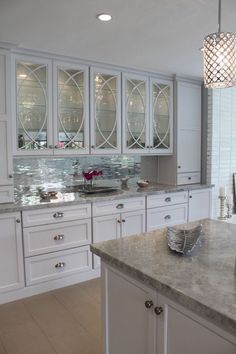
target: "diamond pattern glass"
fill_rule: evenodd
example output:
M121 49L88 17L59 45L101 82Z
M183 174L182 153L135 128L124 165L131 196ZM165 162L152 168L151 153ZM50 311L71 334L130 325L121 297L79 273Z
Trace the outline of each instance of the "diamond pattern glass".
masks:
M207 35L204 39L203 47L204 55L204 81L205 87L210 88L222 88L234 86L236 83L236 39L235 34L228 32L220 32L218 33L214 33Z

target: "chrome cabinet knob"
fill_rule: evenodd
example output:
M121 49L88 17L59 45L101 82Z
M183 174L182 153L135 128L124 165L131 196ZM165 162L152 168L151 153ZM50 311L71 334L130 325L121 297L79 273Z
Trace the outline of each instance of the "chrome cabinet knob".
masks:
M121 220L117 220L118 223L121 223Z
M13 178L13 175L11 174L9 174L8 177L8 178L12 179L10 178Z
M95 145L92 145L91 148L94 149L95 147Z
M145 306L148 310L149 309L152 307L154 306L152 305L154 305L152 300L146 300L145 302Z
M179 169L182 167L179 165L178 168Z
M167 215L163 218L166 220L170 220L171 219L171 215Z
M188 177L188 180L191 180L191 177Z
M55 242L56 241L63 240L64 239L64 235L63 234L59 234L55 236L54 237Z
M192 197L190 194L189 198L191 199Z
M154 311L156 315L161 315L159 314L163 313L163 308L162 307L158 307L158 306L154 308Z
M66 264L65 262L60 262L56 264L55 267L56 268L63 268L67 265Z
M119 204L115 207L118 209L120 209L124 208L124 204Z
M18 217L16 220L16 223L21 223L21 221Z
M127 221L124 219L122 219L122 222L125 223Z
M56 218L61 218L65 215L64 214L63 212L57 212L53 214L53 217Z
M168 198L165 198L165 202L171 202L171 198L170 197L166 197Z

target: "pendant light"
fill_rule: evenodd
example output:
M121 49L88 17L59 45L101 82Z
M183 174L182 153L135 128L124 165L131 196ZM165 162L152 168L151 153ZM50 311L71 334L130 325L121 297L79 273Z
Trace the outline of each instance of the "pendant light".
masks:
M203 45L204 63L204 81L205 87L210 88L222 88L231 87L236 85L236 37L234 33L226 32L221 32L221 0L219 0L218 7L218 32L207 35L204 39Z

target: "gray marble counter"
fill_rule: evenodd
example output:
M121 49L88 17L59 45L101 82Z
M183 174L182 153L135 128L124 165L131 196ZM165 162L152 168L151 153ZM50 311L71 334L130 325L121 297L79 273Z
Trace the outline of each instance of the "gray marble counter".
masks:
M192 190L208 188L213 187L210 185L206 185L196 184L180 186L174 186L159 184L151 184L147 187L143 188L137 188L137 185L132 184L126 188L120 189L120 191L114 193L98 194L92 196L79 193L67 193L63 192L63 189L59 189L55 186L51 186L51 190L59 190L55 198L41 200L37 189L32 186L28 188L20 189L16 189L15 196L15 203L8 203L0 205L0 213L18 211L32 209L46 208L58 206L74 205L83 203L94 202L109 200L114 200L126 198L159 194Z
M104 261L123 272L153 288L176 301L185 307L204 317L228 331L232 333L236 334L236 281L235 268L236 246L236 225L210 220L202 220L204 233L199 244L195 249L191 256L183 256L169 250L166 238L166 229L158 230L140 235L105 242L91 245L92 252L101 257Z

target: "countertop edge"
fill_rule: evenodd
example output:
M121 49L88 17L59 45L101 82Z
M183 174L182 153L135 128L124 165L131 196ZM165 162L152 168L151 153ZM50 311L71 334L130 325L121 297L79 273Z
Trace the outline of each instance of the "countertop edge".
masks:
M100 257L103 261L109 265L115 267L119 271L124 272L129 276L158 291L163 295L164 295L175 301L179 304L196 314L201 316L215 325L219 326L220 328L229 332L233 335L235 335L236 327L236 321L202 303L170 286L163 283L158 280L151 277L145 274L139 270L107 254L96 248L96 246L92 244L90 247L91 252L95 254Z

